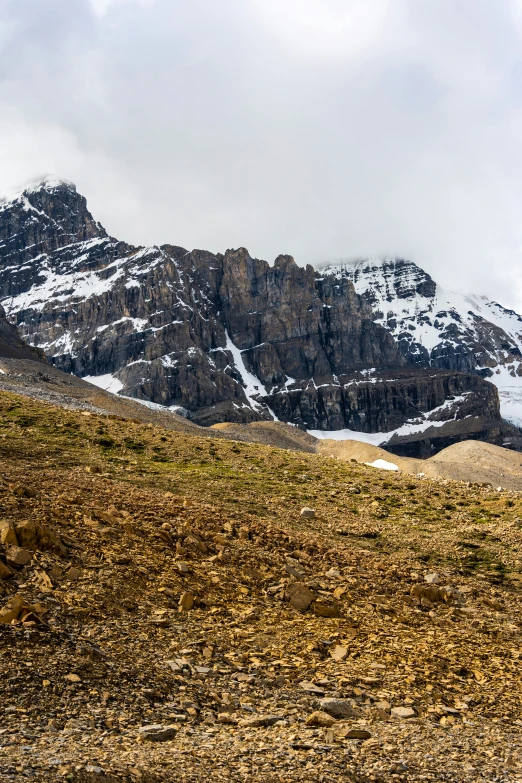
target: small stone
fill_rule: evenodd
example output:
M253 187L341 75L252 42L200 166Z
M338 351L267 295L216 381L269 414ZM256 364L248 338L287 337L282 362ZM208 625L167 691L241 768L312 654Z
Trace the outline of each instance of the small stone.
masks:
M429 584L439 584L440 582L440 576L436 573L429 573L431 574L426 574L424 577L425 582Z
M312 606L313 611L315 615L326 618L335 618L340 616L340 611L339 606L335 603L329 603L325 601L321 600L315 600Z
M81 678L76 674L74 673L70 673L66 675L65 674L65 679L72 683L77 683L81 682Z
M338 569L332 568L324 574L326 575L325 576L329 578L339 578L341 577L341 573Z
M413 718L416 714L414 710L410 707L395 707L391 709L391 715L398 718L403 719Z
M81 573L79 569L74 567L70 567L66 573L66 576L67 580L71 581L75 581L80 577Z
M85 467L86 471L87 472L93 474L98 474L102 472L100 468L98 466L94 465L90 465Z
M319 702L321 710L330 715L336 719L343 719L357 716L357 714L349 700L346 699L326 698Z
M348 653L348 648L340 645L337 645L330 650L330 655L333 660L337 662L341 662L347 657Z
M189 573L189 567L187 563L183 561L179 561L175 563L176 567L180 573L185 574Z
M306 721L307 726L308 725L328 728L336 723L336 719L335 718L323 711L318 710L310 714Z
M408 772L408 767L406 763L402 761L398 761L392 763L388 771L391 774L402 774Z
M237 725L239 721L228 713L218 713L217 717L217 721L222 724L229 725Z
M324 689L317 686L313 683L309 681L301 681L298 686L303 690L309 693L314 694L318 696L324 696Z
M307 519L311 519L315 518L315 510L308 507L305 507L301 509L300 516Z
M316 597L303 583L294 583L288 589L287 594L289 598L290 605L294 607L298 611L302 613L306 612Z
M294 560L291 558L287 558L285 569L286 573L297 578L301 578L305 575L305 571L303 569L300 565L298 561Z
M343 734L344 738L348 739L352 739L365 740L370 739L372 736L370 732L363 729L359 729L353 728L348 730Z
M486 597L481 601L484 605L496 611L502 611L505 607L501 602L496 599L491 599Z
M440 588L433 584L430 585L414 584L410 590L410 594L420 605L428 607L428 608L437 603L451 602L452 598L452 593L448 589Z
M32 557L32 553L18 546L11 546L6 553L6 559L8 564L12 566L18 567L22 567L26 565L30 562Z
M154 742L162 742L170 740L176 736L177 730L175 726L171 725L163 726L165 725L146 725L139 728L139 735L142 740Z
M51 579L47 573L43 570L35 570L35 574L36 580L40 590L43 592L48 592L52 591L53 587L53 583Z
M179 611L190 611L194 605L195 597L192 593L188 592L184 592L181 596L179 600Z
M284 720L284 716L268 715L263 715L244 719L239 721L239 725L243 727L267 727L272 726L279 722L279 721Z

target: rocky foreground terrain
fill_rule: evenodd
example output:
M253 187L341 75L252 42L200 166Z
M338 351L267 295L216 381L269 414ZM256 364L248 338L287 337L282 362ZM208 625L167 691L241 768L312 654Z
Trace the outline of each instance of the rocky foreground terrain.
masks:
M522 780L521 686L522 494L442 479L418 478L318 455L181 432L90 410L70 410L0 391L0 683L0 781L156 782L217 780L273 782L516 781Z

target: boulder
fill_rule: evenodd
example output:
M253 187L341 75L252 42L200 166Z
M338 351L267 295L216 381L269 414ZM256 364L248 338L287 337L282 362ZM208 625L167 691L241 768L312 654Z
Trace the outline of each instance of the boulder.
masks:
M181 596L179 600L179 611L190 611L194 605L195 597L192 593L188 592L184 592Z
M8 565L21 568L28 564L32 558L32 553L29 551L18 546L11 546L6 553L6 558Z
M10 598L4 606L0 610L0 623L4 624L8 624L15 620L17 620L25 605L22 596L16 595Z
M11 520L0 520L0 543L6 545L20 545L16 535L14 524Z
M139 728L139 736L141 740L153 742L164 742L173 739L176 735L177 731L177 727L173 725L153 725L146 725Z
M15 522L15 530L19 545L32 551L52 551L58 555L65 556L68 552L60 540L47 526L32 520L25 520L20 522Z
M1 561L0 562L0 580L3 580L8 579L12 577L14 572L13 571L10 567Z
M286 593L287 599L291 605L298 611L302 613L306 612L315 599L315 594L305 585L301 583L294 583L289 586Z
M336 719L340 720L348 718L356 717L357 713L349 700L337 698L325 698L320 700L319 705L321 710Z
M335 718L324 711L318 710L310 714L307 719L306 722L307 725L328 728L335 724L336 720Z

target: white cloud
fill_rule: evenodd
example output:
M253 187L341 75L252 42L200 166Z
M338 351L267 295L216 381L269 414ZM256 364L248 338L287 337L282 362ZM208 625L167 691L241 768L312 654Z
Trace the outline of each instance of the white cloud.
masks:
M260 17L283 43L290 46L299 55L306 58L311 57L353 59L378 42L382 34L388 8L390 4L388 0L306 0L253 0L253 6Z
M155 1L153 0L90 0L94 12L101 17L104 17L108 12L124 5L136 4L145 6L150 5Z
M3 190L49 171L76 181L95 214L112 234L135 243L164 242L218 250L245 244L254 255L272 259L280 252L292 253L299 262L378 253L409 255L448 287L464 286L522 310L520 271L522 240L522 160L518 152L522 135L522 3L517 0L306 0L190 0L97 0L96 12L91 0L24 0L0 15L0 161Z

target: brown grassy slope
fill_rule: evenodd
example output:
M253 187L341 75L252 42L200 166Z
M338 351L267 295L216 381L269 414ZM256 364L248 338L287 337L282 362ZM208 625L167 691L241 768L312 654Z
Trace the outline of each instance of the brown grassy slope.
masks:
M1 519L38 522L63 541L65 552L37 546L28 565L0 584L4 601L19 595L41 619L1 626L0 780L12 780L26 771L35 780L102 780L96 769L111 773L112 780L251 781L518 780L520 772L520 677L522 496L386 473L363 466L264 446L205 439L133 422L74 412L2 392L0 399ZM328 730L305 724L318 700L299 685L311 680L328 695L350 699L353 715ZM331 606L334 618L296 612L284 598L295 581L307 584L317 597L317 612ZM144 722L179 726L175 739L159 746L135 741ZM415 598L429 572L437 572L449 602ZM194 609L179 613L177 605L184 592L195 596ZM269 714L279 719L276 726L255 726L247 721ZM414 710L411 721L388 717L395 706ZM317 510L314 520L299 517L305 504ZM367 733L364 741L345 736L353 729ZM337 646L343 648L343 660L335 660Z
M281 422L255 422L245 425L230 423L226 422L214 425L209 430L220 433L228 438L240 441L273 446L278 448L315 453L318 440L297 427Z
M197 433L202 429L185 418L167 410L150 409L136 401L107 392L71 374L66 374L44 361L40 362L0 357L0 390L18 393L28 397L70 409L84 409L124 417L129 419L133 418L142 423L151 423L176 431Z
M151 408L131 399L107 392L73 375L67 374L44 362L4 358L0 357L0 390L13 392L70 409L85 410L116 415L128 419L136 419L137 423L151 424L180 432L190 433L206 438L217 438L235 439L246 442L257 442L278 447L301 451L315 452L316 439L299 429L283 423L267 422L255 422L249 425L225 423L209 427L202 427L167 409Z

